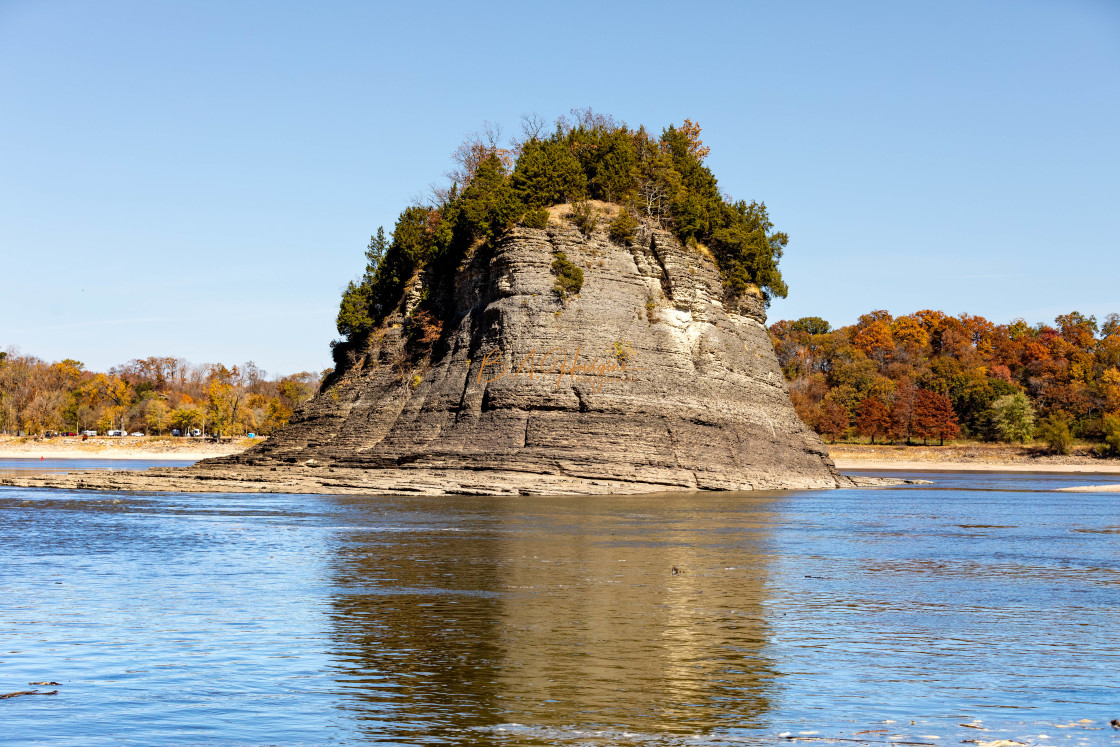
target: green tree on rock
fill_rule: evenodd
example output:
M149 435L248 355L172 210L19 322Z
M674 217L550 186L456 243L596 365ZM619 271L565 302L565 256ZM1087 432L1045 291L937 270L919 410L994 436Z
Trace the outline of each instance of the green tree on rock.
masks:
M462 194L461 218L474 238L490 239L500 234L515 224L525 212L525 205L508 179L500 159L492 154L480 164L470 185Z
M512 176L512 185L521 201L532 209L574 201L584 197L587 190L587 178L579 161L562 142L532 140L525 144Z

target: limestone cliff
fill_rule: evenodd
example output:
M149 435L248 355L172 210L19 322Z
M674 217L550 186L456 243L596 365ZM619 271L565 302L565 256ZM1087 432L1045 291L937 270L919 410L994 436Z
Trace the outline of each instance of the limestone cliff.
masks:
M453 286L430 291L425 278L413 279L400 306L370 338L350 351L322 390L282 432L239 456L206 460L190 468L3 478L0 483L75 488L209 492L553 494L639 493L670 490L831 488L853 484L836 471L819 438L796 415L765 328L763 304L756 296L727 300L716 266L701 248L685 248L670 232L643 230L626 246L611 241L602 229L587 236L563 220L544 229L514 228L493 244L479 244L454 273ZM414 315L424 292L440 292L449 305L442 335L417 338ZM552 268L557 251L582 268L584 281L577 296L561 297Z
M588 481L627 482L647 490L706 489L832 488L842 483L818 437L796 416L767 334L762 300L751 295L728 304L716 267L702 249L685 248L670 232L644 230L628 245L613 243L602 229L586 236L570 224L552 224L547 229L513 228L493 245L478 246L456 274L453 312L440 340L429 347L409 339L407 321L419 299L419 282L406 291L405 302L362 351L352 352L324 389L287 428L257 449L213 463L234 466L320 465L341 469L415 470L445 475L464 470L522 474L519 484L535 492L533 476L551 476L550 486L570 484L585 492ZM558 251L583 269L584 281L579 295L565 300L554 289L553 261Z

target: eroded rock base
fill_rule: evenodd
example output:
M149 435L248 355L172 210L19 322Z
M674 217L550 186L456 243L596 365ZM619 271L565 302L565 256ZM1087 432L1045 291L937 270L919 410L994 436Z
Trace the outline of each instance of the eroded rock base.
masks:
M281 467L240 466L235 469L204 463L189 468L159 468L143 471L97 471L0 477L0 485L78 490L203 493L368 494L404 495L569 495L638 494L703 490L683 471L676 482L650 482L630 480L585 478L559 474L536 474L516 471L451 469L442 470L386 468L376 470L304 465ZM726 488L737 490L820 489L837 487L838 482L830 477L826 479L803 478L792 486L788 478L752 482ZM853 486L851 482L841 476L840 485Z

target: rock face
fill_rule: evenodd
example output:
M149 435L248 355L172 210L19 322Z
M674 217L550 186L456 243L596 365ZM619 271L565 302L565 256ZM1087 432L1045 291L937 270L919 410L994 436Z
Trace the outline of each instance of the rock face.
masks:
M551 225L546 229L514 228L492 247L480 246L457 273L454 300L456 312L441 341L429 349L408 340L406 320L420 297L413 287L400 314L390 318L365 351L356 354L287 429L248 453L209 462L229 466L325 465L340 469L415 471L447 475L464 470L474 472L473 483L486 478L478 469L520 474L531 486L533 475L560 481L626 483L648 490L831 488L843 484L819 439L796 415L764 325L762 300L748 295L728 309L716 266L701 250L685 247L668 231L643 231L629 247L613 243L602 229L586 236L570 225ZM552 265L557 251L582 268L584 280L579 296L563 299L555 289Z
M422 342L411 330L421 291L419 282L407 289L404 303L361 351L353 352L291 425L259 446L235 456L206 460L190 468L1 479L4 484L102 489L225 492L552 494L636 493L707 489L745 490L831 488L854 484L837 472L820 440L796 415L765 328L762 300L753 296L726 303L716 265L702 250L683 247L671 233L645 230L626 246L613 243L601 229L587 236L566 223L542 229L514 228L494 245L482 245L463 261L450 290L454 313L438 342ZM584 280L579 296L561 298L552 268L557 251L582 268Z

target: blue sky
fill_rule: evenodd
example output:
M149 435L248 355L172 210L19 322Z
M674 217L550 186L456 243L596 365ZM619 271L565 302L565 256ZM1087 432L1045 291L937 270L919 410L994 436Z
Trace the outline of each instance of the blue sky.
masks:
M438 181L462 136L490 120L515 134L520 116L533 111L549 119L584 105L655 130L688 117L700 123L721 188L736 198L763 200L791 241L781 266L792 291L770 309L771 320L817 314L840 326L878 307L899 314L925 308L1036 322L1076 309L1099 317L1120 307L1120 3L1109 0L918 2L627 3L438 3L385 5L367 2L0 2L0 343L51 360L74 356L96 369L147 355L180 355L197 363L253 361L273 374L326 368L340 289L361 270L368 236Z

